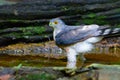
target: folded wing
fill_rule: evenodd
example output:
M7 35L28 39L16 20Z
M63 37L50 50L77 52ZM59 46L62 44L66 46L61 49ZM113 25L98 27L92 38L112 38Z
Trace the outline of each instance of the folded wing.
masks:
M88 25L90 26L85 26L82 28L80 27L73 29L66 30L62 31L57 35L56 35L55 39L56 37L56 44L59 45L69 45L79 42L81 42L89 38L93 37L97 37L101 36L106 37L116 36L120 36L120 28L116 28L104 27L102 28L97 25Z
M57 46L58 45L68 45L73 44L77 42L81 42L87 39L96 35L95 32L97 32L98 28L100 28L96 25L92 25L88 26L84 26L83 28L79 27L74 29L65 30L60 32L59 34L55 36Z

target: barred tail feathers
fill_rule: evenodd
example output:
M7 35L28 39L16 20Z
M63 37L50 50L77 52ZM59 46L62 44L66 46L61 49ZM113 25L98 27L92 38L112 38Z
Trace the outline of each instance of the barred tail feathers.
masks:
M99 34L98 36L103 36L107 37L112 36L120 36L120 28L106 28L98 30Z

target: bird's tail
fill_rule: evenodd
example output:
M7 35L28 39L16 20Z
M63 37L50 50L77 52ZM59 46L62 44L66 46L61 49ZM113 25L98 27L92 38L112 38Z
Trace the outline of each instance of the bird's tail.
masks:
M120 28L118 28L110 27L112 28L108 27L107 28L103 28L98 30L99 33L98 36L111 37L120 36Z

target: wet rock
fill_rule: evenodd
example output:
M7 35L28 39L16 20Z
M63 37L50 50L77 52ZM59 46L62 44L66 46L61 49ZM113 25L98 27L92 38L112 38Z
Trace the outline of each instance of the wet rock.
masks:
M14 74L15 71L10 68L2 68L4 69L0 69L0 77L1 75L10 74L10 75Z
M103 68L98 66L97 68L99 69L91 69L85 72L84 70L82 71L84 72L76 73L73 75L69 75L69 73L67 73L63 70L54 70L53 67L49 67L37 68L33 67L35 68L31 67L22 67L18 70L16 71L11 68L7 69L9 68L2 68L2 71L0 67L0 74L4 75L8 74L13 75L12 78L12 80L19 80L23 79L30 80L42 80L44 78L46 80L101 80L105 79L106 80L119 80L120 76L119 78L120 73L119 71L120 69L118 67L120 67L118 64L117 69L115 65L103 65ZM87 69L88 68L83 68L83 69ZM110 68L107 68L108 67Z

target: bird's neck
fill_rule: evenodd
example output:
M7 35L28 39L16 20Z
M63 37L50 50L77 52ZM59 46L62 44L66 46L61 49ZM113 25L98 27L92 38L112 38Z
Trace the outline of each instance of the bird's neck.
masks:
M60 25L55 28L54 29L53 36L55 41L55 36L62 31L65 30L66 26L65 23L64 25Z
M59 32L63 31L59 29L54 29L53 36L53 37L55 41L55 37Z

